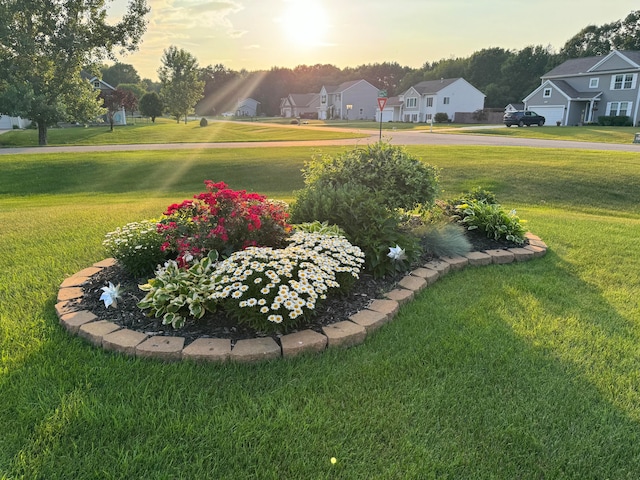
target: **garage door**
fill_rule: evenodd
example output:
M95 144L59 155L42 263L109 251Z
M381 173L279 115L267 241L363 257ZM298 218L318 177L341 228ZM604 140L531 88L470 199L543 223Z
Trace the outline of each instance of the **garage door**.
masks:
M1 115L3 116L0 116L0 130L8 130L12 129L12 121L11 117L5 115Z
M527 107L527 109L545 117L547 125L555 125L558 120L564 124L564 106L536 106L532 105Z

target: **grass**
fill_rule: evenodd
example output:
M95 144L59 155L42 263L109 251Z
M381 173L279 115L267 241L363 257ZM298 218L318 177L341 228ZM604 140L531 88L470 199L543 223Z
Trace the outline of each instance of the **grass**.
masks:
M255 123L227 122L212 122L206 127L200 127L199 121L193 120L186 124L164 119L157 119L155 124L140 124L115 127L112 133L108 126L52 128L48 130L48 145L105 145L128 144L234 142L286 141L307 140L321 140L345 138L357 138L363 135L349 132L325 131L291 127L259 125ZM0 147L21 147L38 145L38 130L30 129L22 131L10 131L0 136Z
M0 478L58 479L111 478L187 479L202 478L422 479L427 478L634 478L640 469L640 422L639 363L640 319L637 242L640 225L640 158L638 154L432 146L408 148L441 168L445 197L477 185L494 190L505 207L514 208L551 247L546 256L526 263L473 268L450 274L420 294L396 319L357 347L301 358L254 365L165 364L109 354L63 332L53 311L58 284L67 276L104 257L100 247L104 232L124 223L157 215L167 204L200 191L204 177L227 181L234 188L246 188L286 199L303 183L299 171L309 149L238 150L145 152L110 155L0 156L0 249L4 263L0 273L0 425Z
M550 140L562 140L588 142L607 143L628 144L633 142L635 134L639 129L636 127L611 127L589 126L574 127L566 126L559 127L555 126L546 125L541 128L536 126L519 128L517 127L488 129L460 130L452 133L470 133L474 134L506 136L526 138L532 138Z

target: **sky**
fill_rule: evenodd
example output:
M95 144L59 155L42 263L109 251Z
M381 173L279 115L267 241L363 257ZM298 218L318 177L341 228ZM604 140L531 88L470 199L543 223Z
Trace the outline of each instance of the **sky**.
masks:
M329 64L342 68L374 63L391 62L414 68L445 58L466 57L481 49L497 47L516 51L530 45L549 46L555 51L587 25L600 25L622 19L639 6L635 0L619 0L614 2L605 0L147 0L151 9L148 26L138 51L118 59L122 62L134 65L141 77L156 80L163 51L172 45L185 50L195 56L201 66L220 64L234 70L267 70L273 67L294 67L300 65ZM110 13L115 18L122 13L128 0L112 0Z

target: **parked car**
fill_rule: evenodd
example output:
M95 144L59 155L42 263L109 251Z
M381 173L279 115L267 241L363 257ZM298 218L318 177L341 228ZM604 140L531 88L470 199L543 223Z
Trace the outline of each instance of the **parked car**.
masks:
M515 111L506 113L503 118L503 123L508 127L513 125L517 125L518 127L535 125L542 126L545 124L546 118L532 111Z

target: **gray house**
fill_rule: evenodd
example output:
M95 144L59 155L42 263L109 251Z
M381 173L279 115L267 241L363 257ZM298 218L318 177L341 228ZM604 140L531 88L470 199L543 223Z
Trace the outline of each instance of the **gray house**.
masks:
M320 104L318 108L318 118L322 120L333 119L360 120L374 120L376 115L378 89L367 81L363 79L343 83L337 86L322 86L320 93Z
M637 81L640 70L640 51L613 51L606 55L568 60L541 77L542 84L524 99L525 109L534 111L546 117L547 124L578 125L597 121L599 116L629 116L634 125L639 125L640 86Z

